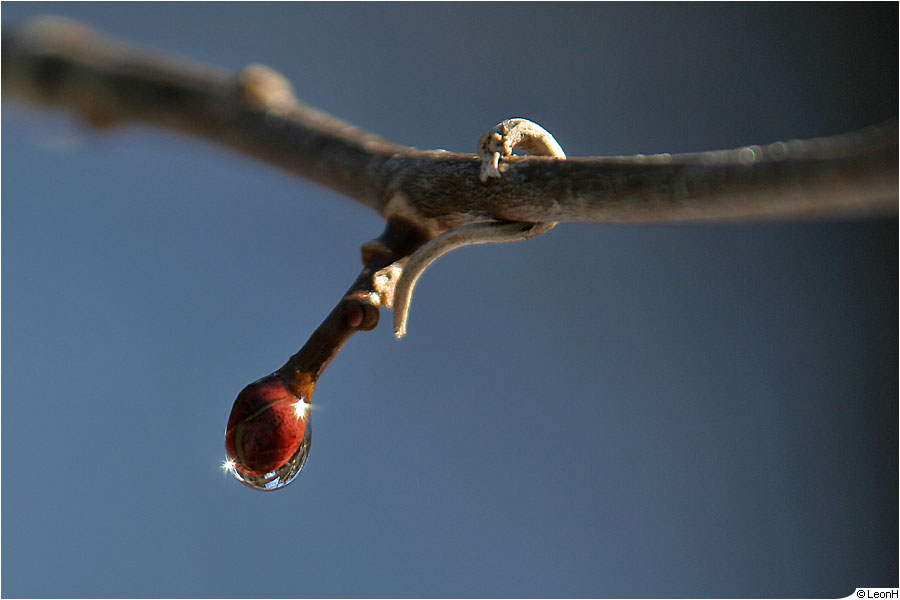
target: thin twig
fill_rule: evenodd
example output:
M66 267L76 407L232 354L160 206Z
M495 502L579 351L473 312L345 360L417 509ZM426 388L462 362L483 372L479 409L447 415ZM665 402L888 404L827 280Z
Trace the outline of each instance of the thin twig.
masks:
M266 67L250 66L238 75L183 60L161 56L110 39L78 23L46 16L2 32L3 93L75 109L93 125L106 126L132 121L164 127L212 140L314 181L361 202L386 217L401 215L436 235L451 228L477 221L570 222L667 222L806 217L820 215L895 214L897 209L898 126L895 121L840 136L691 154L555 159L543 157L509 157L500 167L504 177L480 180L482 164L475 154L417 150L385 140L296 101L286 80Z

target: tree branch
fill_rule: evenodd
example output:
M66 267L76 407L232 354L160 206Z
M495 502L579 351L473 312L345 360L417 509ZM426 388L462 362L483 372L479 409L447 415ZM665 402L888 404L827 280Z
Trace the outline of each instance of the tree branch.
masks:
M95 126L106 127L123 122L142 122L214 141L316 182L367 205L387 219L395 215L406 218L435 235L467 223L482 221L565 222L671 222L804 217L822 215L895 214L897 209L898 124L894 121L839 136L690 154L579 158L507 157L500 166L501 177L480 179L482 164L475 154L417 150L382 139L295 100L288 81L267 67L252 65L237 75L202 65L151 53L109 39L78 23L46 16L2 32L3 93L74 109Z
M504 121L479 139L476 154L416 150L384 140L297 101L287 80L269 68L253 64L237 74L150 53L107 38L76 22L45 17L2 32L3 93L75 110L94 127L110 127L123 122L147 123L211 140L328 187L377 211L387 221L383 235L362 246L363 271L306 343L279 370L247 386L236 398L226 430L227 469L250 488L266 490L283 488L300 472L309 451L309 403L319 376L354 333L376 327L381 307L395 306L395 333L404 334L409 301L416 281L429 264L449 250L466 245L524 240L546 232L558 221L603 222L663 222L795 217L836 214L897 213L898 124L891 122L841 136L692 154L619 157L569 158L548 132L523 118ZM545 156L511 156L515 147Z

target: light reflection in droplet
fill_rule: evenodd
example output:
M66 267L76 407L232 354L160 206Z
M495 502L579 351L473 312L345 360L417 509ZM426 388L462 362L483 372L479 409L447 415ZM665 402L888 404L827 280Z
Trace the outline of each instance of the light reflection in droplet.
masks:
M307 419L310 412L310 405L305 399L301 398L296 402L294 403L293 408L295 414L298 419Z

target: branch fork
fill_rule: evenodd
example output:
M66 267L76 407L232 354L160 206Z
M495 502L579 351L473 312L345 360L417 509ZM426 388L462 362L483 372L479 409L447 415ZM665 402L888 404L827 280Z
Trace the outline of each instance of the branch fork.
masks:
M393 324L395 337L399 339L406 335L409 309L415 286L427 268L443 255L462 247L485 244L508 243L527 240L542 234L556 226L556 222L530 223L503 221L486 221L466 224L449 230L425 243L410 256L396 289ZM484 184L491 178L501 178L500 160L512 156L514 150L518 149L533 154L565 159L565 153L550 133L532 121L520 118L503 121L480 137L477 154L481 163L481 180Z

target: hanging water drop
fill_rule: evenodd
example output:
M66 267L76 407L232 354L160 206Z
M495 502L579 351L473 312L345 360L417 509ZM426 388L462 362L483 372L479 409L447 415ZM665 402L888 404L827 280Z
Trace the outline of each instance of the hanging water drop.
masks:
M287 485L299 474L307 459L311 440L311 428L309 422L311 388L308 393L298 396L279 375L274 374L262 378L244 388L235 400L225 433L227 459L225 465L240 482L254 489L266 491L278 489Z
M303 441L293 456L278 469L261 475L252 475L247 472L241 472L232 459L227 460L231 471L237 480L251 488L263 491L270 491L279 489L291 483L300 472L307 460L311 438L311 428L307 422Z

